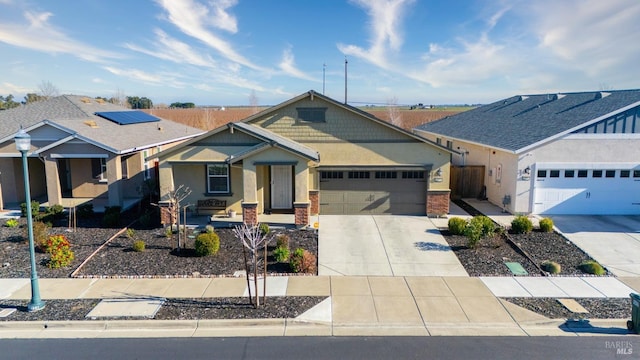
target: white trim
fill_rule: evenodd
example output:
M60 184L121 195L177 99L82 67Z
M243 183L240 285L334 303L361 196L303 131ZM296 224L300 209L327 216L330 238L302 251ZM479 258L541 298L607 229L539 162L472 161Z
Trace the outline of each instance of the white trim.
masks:
M546 138L542 140L532 144L520 149L516 150L516 153L520 153L529 151L534 148L538 147L544 144L555 140L572 132L589 126L595 123L618 114L628 110L635 107L640 106L640 101L639 101L616 110L586 122L582 123L579 125Z
M202 133L199 134L191 135L173 139L161 142L155 143L133 148L121 150L116 152L117 154L124 155L122 154L137 152L155 147L159 147L173 142L177 142L189 139L191 139L195 136L198 136L202 134ZM156 154L152 155L152 157L157 157L157 152Z
M444 140L453 140L458 142L471 144L482 147L496 150L513 154L517 154L515 151L502 148L482 143L457 138L438 133L431 132L419 129L414 129L414 131L432 135L440 137ZM458 154L456 155L461 155L462 153L456 150L451 148L446 148L453 153Z
M50 149L54 148L71 140L75 138L75 135L72 135L65 138L59 140L48 145L42 147L35 151L36 154L39 154Z
M91 154L59 154L55 153L49 155L51 159L68 158L80 158L84 159L89 158L107 158L110 156L107 154L97 154L99 153Z
M636 140L640 139L640 133L607 133L603 134L595 133L578 133L576 134L569 134L563 139L574 140L605 140L609 139L620 140Z
M537 162L535 165L535 170L541 169L556 170L572 169L573 170L589 170L593 169L600 170L633 170L639 167L640 163L618 162L610 162L606 163L600 162L592 162L588 163L580 162L565 162L561 163L553 162Z

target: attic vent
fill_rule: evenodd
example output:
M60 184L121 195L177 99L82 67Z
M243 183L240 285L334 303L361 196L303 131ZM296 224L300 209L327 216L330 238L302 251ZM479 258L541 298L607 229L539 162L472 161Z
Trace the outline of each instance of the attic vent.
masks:
M561 99L567 96L565 95L567 94L556 94L556 100Z
M91 99L86 97L82 97L84 98L81 98L81 101L84 103L91 103Z
M521 97L520 95L518 100L521 101L525 100L529 98L529 96L526 96L522 95Z
M597 94L596 92L595 99L601 99L606 97L610 95L612 93L606 92L598 92Z
M84 124L92 128L97 128L99 127L96 122L92 120L87 120L89 121L84 121Z
M104 104L105 102L105 100L100 98L99 98L95 100L97 101L95 102L101 103L99 104Z

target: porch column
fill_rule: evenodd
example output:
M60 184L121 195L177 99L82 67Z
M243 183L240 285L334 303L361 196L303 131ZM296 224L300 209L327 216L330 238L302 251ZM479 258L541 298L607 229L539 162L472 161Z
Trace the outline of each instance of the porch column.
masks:
M257 215L258 215L257 181L256 166L248 161L243 161L243 194L242 207L243 223L250 225L254 225L258 223Z
M107 169L108 191L108 202L109 206L123 206L122 172L121 163L121 156L115 155L107 160Z
M44 159L47 194L49 205L61 205L62 203L61 185L60 184L58 167L56 159L53 159L48 156L47 155Z
M428 216L435 216L433 217L443 216L449 213L450 190L427 190L426 208L427 207L426 211Z
M158 169L158 173L160 197L160 201L165 201L169 200L169 193L174 190L175 186L173 176L172 167L170 163L166 161L159 163Z
M299 162L295 166L295 198L294 202L295 222L295 226L305 226L309 224L310 201L309 200L309 171L306 163Z

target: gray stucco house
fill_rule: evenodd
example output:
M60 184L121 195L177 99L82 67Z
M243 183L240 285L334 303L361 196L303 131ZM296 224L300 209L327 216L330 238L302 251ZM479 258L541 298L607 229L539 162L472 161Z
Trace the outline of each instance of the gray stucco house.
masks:
M413 132L460 152L452 156L452 166L481 165L485 167L484 183L488 200L512 213L559 214L640 214L640 89L631 90L525 95L518 95L417 127Z

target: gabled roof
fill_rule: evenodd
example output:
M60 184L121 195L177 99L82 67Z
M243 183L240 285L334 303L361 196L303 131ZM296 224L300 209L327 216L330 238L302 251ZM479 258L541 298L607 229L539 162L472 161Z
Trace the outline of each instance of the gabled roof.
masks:
M376 117L370 113L344 103L339 102L329 97L318 93L313 90L304 93L284 102L264 110L246 118L241 122L248 123L263 118L269 114L308 98L312 99L316 97L334 105L368 119L374 122L394 130L418 141L427 143L447 152L455 152L455 151L410 132L389 122Z
M415 130L426 132L518 153L534 145L550 141L593 123L640 105L640 89L600 92L599 91L571 93L527 95L515 96L419 126Z
M27 129L36 127L41 123L49 124L64 129L75 137L116 153L125 153L140 149L190 138L200 134L204 131L164 119L156 122L125 125L120 125L96 115L95 112L126 111L133 111L117 105L83 96L71 95L63 95L43 101L33 103L0 112L0 139L10 138L22 127Z

